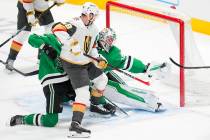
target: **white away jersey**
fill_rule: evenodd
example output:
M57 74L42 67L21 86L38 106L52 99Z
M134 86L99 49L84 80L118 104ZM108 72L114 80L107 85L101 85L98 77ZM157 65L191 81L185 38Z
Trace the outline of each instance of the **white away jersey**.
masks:
M90 59L83 55L84 53L87 54L88 54L94 57L98 57L99 56L96 48L95 47L96 45L94 44L98 31L97 27L93 24L89 26L85 26L81 19L82 18L74 18L73 20L69 22L64 24L60 23L54 26L53 31L53 32L63 44L60 56L62 59L68 62L75 64L83 65L88 63L92 61L92 59Z

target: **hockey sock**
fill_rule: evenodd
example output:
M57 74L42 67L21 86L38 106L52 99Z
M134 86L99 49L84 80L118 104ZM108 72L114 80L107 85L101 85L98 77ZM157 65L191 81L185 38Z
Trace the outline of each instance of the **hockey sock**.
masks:
M72 106L73 112L72 121L79 122L77 123L81 124L84 114L84 113L86 109L86 105L85 104L77 103L73 103L73 108Z
M103 97L102 93L98 92L98 90L94 89L92 89L91 94L91 103L96 105L101 104L102 104L106 103L105 99Z
M42 126L49 127L53 127L57 124L58 120L58 114L48 114L44 115L40 114L32 114L24 116L24 123L30 125Z
M9 59L16 60L16 58L19 52L23 45L21 43L14 41L13 41L11 45L10 52L8 58Z

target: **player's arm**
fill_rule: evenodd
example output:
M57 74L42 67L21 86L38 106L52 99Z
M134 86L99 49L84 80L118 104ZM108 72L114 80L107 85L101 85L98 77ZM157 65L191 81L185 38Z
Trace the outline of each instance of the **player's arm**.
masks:
M35 48L39 48L44 45L45 45L45 43L42 37L36 34L33 34L29 36L28 42L31 46Z
M59 52L58 48L55 47L55 45L59 45L55 43L59 43L54 35L48 35L40 36L36 34L33 34L29 36L28 42L32 47L37 48L38 48L44 52L49 58L54 59L58 56L56 55L60 53Z
M141 60L137 59L134 57L126 55L122 55L121 50L117 47L113 45L109 51L109 53L105 52L107 51L99 50L99 53L104 56L107 60L109 64L116 68L129 71L129 72L136 73L141 73L145 72L146 67L142 62Z
M121 67L122 70L126 70L133 73L144 73L146 71L147 67L142 61L132 56L126 55L128 56L122 56L121 63L120 67Z
M90 51L89 55L95 58L98 58L99 56L99 55L98 51L96 47L97 47L96 43L94 43L94 44L91 51Z
M70 45L70 41L71 37L76 31L77 30L76 26L75 26L70 23L65 23L65 24L58 22L60 23L56 23L52 28L52 31L63 45L67 45L68 46Z
M108 63L105 58L101 55L100 56L97 49L97 45L96 42L95 42L90 53L88 54L94 58L97 58L98 60L98 62L94 61L93 62L97 67L101 69L105 69L107 67Z
M33 26L37 23L37 21L35 17L35 12L33 2L33 0L23 0L21 1L23 5L23 6L26 11L26 16L29 24Z

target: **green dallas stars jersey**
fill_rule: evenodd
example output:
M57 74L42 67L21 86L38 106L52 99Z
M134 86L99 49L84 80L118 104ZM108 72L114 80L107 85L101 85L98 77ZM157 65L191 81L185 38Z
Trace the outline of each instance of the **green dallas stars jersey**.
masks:
M39 72L39 79L41 82L41 83L43 86L54 83L58 83L66 81L69 79L67 75L64 71L61 65L61 63L59 58L58 56L55 60L50 59L41 49L40 57ZM28 41L31 46L35 48L39 48L43 45L45 44L50 46L54 48L57 52L59 57L61 50L61 48L62 44L58 41L55 35L51 34L45 34L41 36L34 34L30 35L30 36Z
M104 96L105 96L115 102L124 104L136 109L141 109L154 112L158 107L159 100L158 97L154 96L152 91L141 89L134 87L128 86L123 79L122 79L114 72L112 70L109 66L105 70L109 79L108 84L104 92ZM146 71L147 67L148 66L144 65L142 61L131 56L123 56L120 49L113 45L110 49L108 54L105 50L104 50L99 47L98 48L99 54L101 55L107 60L108 64L112 65L114 67L119 69L126 70L133 73L143 73ZM101 99L101 103L106 102Z
M150 92L139 89L142 92L140 92L136 90L129 90L132 89L137 89L132 87L128 87L117 82L110 80L109 80L108 84L105 90L104 95L116 102L122 102L123 100L123 103L135 108L151 111L155 110L158 100L159 99L150 93ZM99 50L99 54L100 54L107 59L108 63L114 66L114 67L122 69L127 70L134 73L141 73L145 72L146 66L139 60L130 56L123 56L121 53L120 49L119 49L115 46L113 46L110 50L109 54L102 50ZM54 60L49 59L45 53L41 51L40 64L39 79L42 81L47 81L43 84L56 81L57 77L61 76L61 78L68 79L68 78L64 76L66 75L61 67L59 67L59 63L58 59ZM43 44L47 44L51 46L56 49L57 52L60 53L61 44L58 42L56 37L52 34L46 34L42 36L34 35L30 35L29 42L33 47L38 48ZM107 101L103 98L102 97L100 103L103 104ZM106 69L106 71L112 73L111 69ZM118 76L119 78L117 79L122 79Z
M109 53L108 53L104 50L99 48L99 54L100 54L106 59L109 64L116 68L123 69L121 70L126 70L133 73L141 73L145 72L146 66L147 65L145 65L139 60L131 56L124 56L121 54L121 50L115 46L113 45L109 51ZM108 68L104 70L106 71L110 71L111 70L108 66Z

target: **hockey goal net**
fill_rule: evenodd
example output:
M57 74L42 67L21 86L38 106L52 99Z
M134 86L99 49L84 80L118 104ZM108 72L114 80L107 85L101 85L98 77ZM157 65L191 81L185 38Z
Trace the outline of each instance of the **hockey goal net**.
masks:
M106 5L106 26L111 27L116 31L117 35L117 40L116 45L119 46L124 54L130 55L140 59L145 63L153 61L160 62L167 61L171 66L171 73L160 82L156 82L150 87L154 88L155 92L159 93L160 92L165 93L166 97L170 100L170 98L177 98L178 103L182 108L186 104L200 104L209 103L206 97L209 99L210 88L208 86L210 81L206 80L205 76L209 73L208 70L186 70L178 67L174 65L169 61L169 57L171 57L175 60L182 65L193 66L203 65L204 64L193 38L190 21L189 17L181 13L177 12L176 9L156 7L150 5L146 5L141 3L117 2L109 1ZM165 86L158 86L162 84Z

